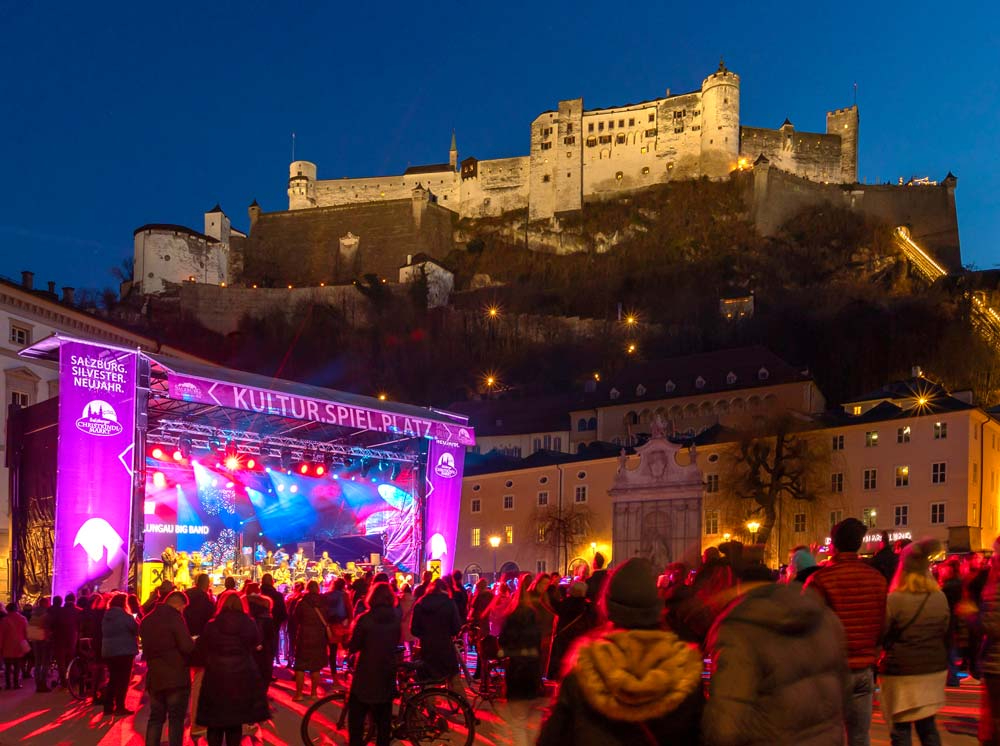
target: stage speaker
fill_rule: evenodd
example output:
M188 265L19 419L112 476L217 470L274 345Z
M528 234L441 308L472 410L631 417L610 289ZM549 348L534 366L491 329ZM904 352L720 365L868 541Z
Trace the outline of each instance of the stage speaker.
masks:
M306 541L297 543L297 547L303 549L305 557L310 560L314 560L316 555L315 548L315 541Z

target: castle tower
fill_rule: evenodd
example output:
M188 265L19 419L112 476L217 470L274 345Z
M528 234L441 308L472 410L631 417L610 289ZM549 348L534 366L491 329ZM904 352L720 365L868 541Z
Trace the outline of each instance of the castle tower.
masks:
M841 137L841 183L857 183L859 119L859 111L857 105L827 112L827 134L835 134Z
M458 159L458 152L455 131L453 130L450 149L449 152L449 163L453 171L457 169Z
M577 98L572 100L560 101L558 105L558 118L554 148L550 152L554 155L553 178L555 185L555 214L578 211L582 209L583 174L583 143L585 139L583 128L583 98Z
M261 213L261 209L255 198L248 208L248 214L251 230L259 218Z
M289 210L306 209L316 206L316 188L317 168L315 164L307 161L294 161L290 164L289 171L288 193L289 201Z
M231 228L231 221L224 213L219 204L216 204L214 208L204 214L204 234L219 241L227 246L230 242Z
M727 69L721 59L718 70L706 78L702 84L701 159L701 173L712 178L726 177L737 165L739 149L740 128L739 119L739 76Z

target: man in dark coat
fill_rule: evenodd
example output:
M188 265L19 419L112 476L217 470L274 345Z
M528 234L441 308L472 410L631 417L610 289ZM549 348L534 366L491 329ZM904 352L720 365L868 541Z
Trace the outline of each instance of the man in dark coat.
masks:
M70 662L76 654L80 623L81 619L79 610L75 603L75 597L74 593L68 593L62 603L57 605L58 597L53 598L52 610L52 628L53 654L58 666L61 686L66 686L66 672Z
M608 572L604 568L605 558L600 552L596 552L593 559L593 572L586 581L587 585L587 593L586 597L594 604L599 597L604 586L608 579Z
M195 586L186 591L187 605L183 610L183 614L189 633L194 636L199 636L207 623L215 613L215 603L209 593L210 578L207 574L202 573L197 576Z
M452 575L452 598L455 603L459 613L460 619L465 620L467 615L469 598L468 594L463 585L463 574L461 570L455 570Z
M281 639L285 638L284 648L289 657L288 650L290 646L287 639L286 624L288 620L288 613L285 598L275 587L272 573L265 573L261 579L261 595L267 596L272 602L271 614L275 633L275 639L279 642L276 646L276 662L280 663L280 653L282 648Z
M435 580L426 594L414 604L411 626L411 633L420 640L421 657L426 675L434 679L450 679L459 673L459 663L453 639L458 633L461 627L461 622L456 605L450 597L446 581L440 578Z
M883 575L887 583L891 583L898 567L899 557L895 552L891 543L888 531L882 531L881 536L881 547L871 558L870 564Z
M395 599L387 582L374 583L369 596L370 609L357 619L348 646L349 652L358 656L349 696L349 733L351 746L362 745L365 718L371 711L376 727L376 746L390 746L392 702L395 695L396 650L401 638L401 623L395 611Z
M160 744L164 722L169 721L168 733L170 746L183 746L184 723L191 691L191 684L187 656L193 651L195 643L188 631L183 614L188 600L184 593L174 591L168 595L163 603L157 605L150 614L143 618L139 630L143 646L143 656L147 663L146 689L149 696L150 712L146 732L146 744Z

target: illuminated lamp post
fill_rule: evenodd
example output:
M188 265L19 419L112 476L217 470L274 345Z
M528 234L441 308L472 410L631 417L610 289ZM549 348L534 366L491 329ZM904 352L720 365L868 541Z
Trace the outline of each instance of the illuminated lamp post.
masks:
M761 525L759 521L751 520L746 523L746 528L750 531L753 543L753 545L757 543L756 537Z
M501 542L501 538L497 534L489 537L488 541L493 550L493 579L494 585L497 581L497 550Z

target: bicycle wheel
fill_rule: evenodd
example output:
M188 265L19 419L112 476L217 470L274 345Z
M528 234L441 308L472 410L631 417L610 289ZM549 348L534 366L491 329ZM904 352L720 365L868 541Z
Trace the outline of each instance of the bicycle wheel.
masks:
M447 689L440 688L424 689L406 703L404 718L399 736L415 744L432 744L444 746L471 746L475 738L475 719L470 706L464 698Z
M86 700L92 689L92 673L87 661L78 656L72 659L68 666L66 676L68 689L75 700Z
M300 735L304 746L330 746L334 744L343 744L346 739L346 692L337 692L318 700L307 709L303 716L300 728ZM345 729L339 736L335 736L335 732L341 728Z

